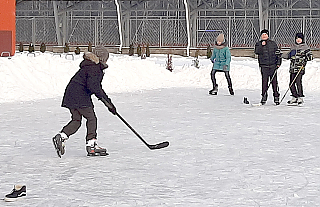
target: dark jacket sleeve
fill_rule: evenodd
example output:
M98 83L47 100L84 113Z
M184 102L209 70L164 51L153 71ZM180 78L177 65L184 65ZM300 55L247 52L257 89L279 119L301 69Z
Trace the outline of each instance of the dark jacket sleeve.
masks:
M109 102L111 102L110 98L109 98L105 92L102 87L102 83L103 77L104 76L103 72L97 64L97 67L92 68L88 73L87 82L87 89L93 94L100 100L103 98Z
M279 66L282 64L282 54L281 50L274 41L276 49L275 53L276 57L276 63L277 61L276 65Z
M255 45L255 49L254 53L259 55L263 53L262 46L262 45L261 41L258 41Z

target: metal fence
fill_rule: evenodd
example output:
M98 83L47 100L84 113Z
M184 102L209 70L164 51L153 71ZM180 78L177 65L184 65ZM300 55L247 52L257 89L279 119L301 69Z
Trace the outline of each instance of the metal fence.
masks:
M130 19L130 43L134 44L138 44L154 46L162 47L171 46L187 46L187 42L186 19L169 19L161 17L155 19Z
M252 48L259 39L260 35L258 17L198 17L196 23L196 31L193 37L194 47L205 47L208 45L212 45L220 32L224 33L230 47L234 48L241 47L239 48L247 47ZM126 45L131 44L137 45L137 44L161 47L186 47L188 43L188 38L185 19L179 19L163 17L152 17L144 18L133 18L128 21L129 25L127 30L122 32L128 39ZM101 44L113 46L120 45L120 38L117 17L73 17L68 19L67 24L67 33L66 42L75 45L86 45L90 42L94 44ZM294 44L294 37L296 32L304 32L306 38L306 42L313 48L320 48L320 19L303 17L301 18L269 18L270 30L270 38L274 40L283 47L288 47ZM16 42L41 44L43 42L47 44L58 45L57 41L54 17L16 17Z
M40 44L43 42L49 44L57 44L56 32L55 27L55 22L53 17L39 17L41 18L35 17L17 17L16 20L16 42L30 43L33 42Z
M197 43L197 47L201 47L206 46L209 44L214 44L214 42L219 33L223 32L225 35L230 47L253 47L258 40L260 35L259 34L259 20L253 17L249 18L231 17L221 17L217 18L198 18Z
M283 47L289 47L294 44L294 40L296 32L301 32L305 34L305 38L306 42L310 47L315 48L320 48L320 20L315 18L307 18L303 17L305 18L288 18L280 19L276 18L270 19L271 35L276 42Z

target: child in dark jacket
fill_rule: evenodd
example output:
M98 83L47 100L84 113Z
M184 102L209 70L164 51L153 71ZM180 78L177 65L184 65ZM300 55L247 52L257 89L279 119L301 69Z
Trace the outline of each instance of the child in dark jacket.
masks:
M108 67L106 63L109 56L108 50L102 46L97 46L93 51L93 53L87 51L84 55L84 59L80 64L80 68L70 81L66 88L61 106L68 108L71 114L71 120L67 125L62 128L61 132L56 135L53 139L59 157L65 153L65 142L69 137L71 135L77 132L81 125L82 116L86 119L87 134L86 137L86 149L89 156L100 155L107 155L106 149L98 146L97 143L97 118L94 111L94 106L91 97L93 94L106 105L112 114L116 115L116 109L110 99L102 88L102 81L104 74L103 70Z
M269 80L272 85L274 101L275 104L278 105L280 104L279 100L279 96L280 96L277 78L277 70L280 66L282 62L281 56L281 52L276 43L276 42L273 41L269 39L269 31L265 29L261 31L261 40L256 43L255 48L255 52L258 56L258 60L261 71L262 79L262 93L261 104L263 105L267 102L268 92L267 94Z
M289 68L290 76L290 90L292 94L292 99L287 102L289 105L298 104L302 104L304 95L303 93L302 78L305 73L305 67L307 63L307 61L309 61L313 59L312 54L309 47L305 42L304 39L304 35L301 33L297 33L295 36L295 44L290 48L290 52L288 52L285 56L285 58L290 60L290 70Z

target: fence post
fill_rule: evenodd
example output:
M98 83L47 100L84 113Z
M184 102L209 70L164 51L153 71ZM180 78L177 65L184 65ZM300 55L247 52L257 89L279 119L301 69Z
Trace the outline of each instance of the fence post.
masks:
M187 56L190 56L190 40L191 42L190 37L190 21L189 6L187 0L184 0L184 1L186 16L187 36L188 40L187 41Z
M33 17L32 20L32 42L35 47L35 43L36 39L35 38L36 30L35 17Z
M162 45L162 17L160 17L160 24L159 28L160 26L159 35L159 46L161 49Z
M307 17L303 16L302 29L302 33L305 34L306 18Z
M228 30L229 30L228 33L228 37L229 47L232 48L232 40L231 35L232 37L231 30L231 16L229 16L229 23L228 27L229 25Z
M95 31L94 36L94 45L96 46L98 42L98 24L97 17L95 17L94 20L94 26L95 30L93 31Z

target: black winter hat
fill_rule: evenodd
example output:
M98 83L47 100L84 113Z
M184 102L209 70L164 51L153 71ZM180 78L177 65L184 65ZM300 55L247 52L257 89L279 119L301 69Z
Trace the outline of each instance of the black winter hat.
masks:
M263 29L261 32L261 36L264 32L265 33L269 36L269 31L267 29Z
M304 37L303 33L297 33L296 32L295 39L300 38L302 39L302 42L304 42Z

